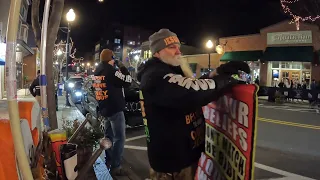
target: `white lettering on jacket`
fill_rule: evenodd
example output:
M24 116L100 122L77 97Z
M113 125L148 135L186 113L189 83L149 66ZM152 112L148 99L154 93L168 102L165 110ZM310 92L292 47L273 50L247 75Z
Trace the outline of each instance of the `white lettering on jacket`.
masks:
M130 83L132 82L132 79L130 75L125 75L118 71L116 71L115 74L115 76L122 80L122 81Z
M190 89L190 87L196 91L201 90L215 89L215 81L211 79L198 79L192 80L194 79L184 77L178 74L173 74L171 73L164 76L163 79L167 79L169 76L168 82L178 84L178 85L187 89Z

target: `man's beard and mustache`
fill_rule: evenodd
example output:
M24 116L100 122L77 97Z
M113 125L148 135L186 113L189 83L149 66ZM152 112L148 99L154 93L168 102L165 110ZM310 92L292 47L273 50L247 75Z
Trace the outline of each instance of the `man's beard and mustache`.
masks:
M185 76L186 77L194 79L193 73L187 60L182 59L181 56L182 55L175 55L174 57L170 57L165 55L161 55L163 56L160 56L160 58L164 63L174 66L180 66Z
M165 63L173 66L179 66L181 62L181 55L177 55L173 56L162 54L164 55L160 55L160 59Z

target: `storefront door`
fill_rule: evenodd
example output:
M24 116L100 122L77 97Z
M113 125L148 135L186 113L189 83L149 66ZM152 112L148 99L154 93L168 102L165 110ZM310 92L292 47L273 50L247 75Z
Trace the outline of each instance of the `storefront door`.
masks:
M293 80L291 81L296 81L300 82L301 80L301 70L281 70L281 77L279 78L284 79L289 79L290 81Z

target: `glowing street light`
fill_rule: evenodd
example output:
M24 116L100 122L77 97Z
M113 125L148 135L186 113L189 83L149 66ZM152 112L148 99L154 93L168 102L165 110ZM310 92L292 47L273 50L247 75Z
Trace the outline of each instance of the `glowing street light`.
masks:
M73 22L74 21L76 16L74 10L72 9L70 9L66 15L67 21L69 22Z
M139 60L139 56L137 55L135 55L134 58L137 62Z
M84 66L86 64L82 63L81 65Z
M59 56L62 55L62 52L60 48L57 52L58 57Z
M71 22L73 22L74 21L76 17L75 13L73 9L70 9L66 15L66 17L68 24L67 40L66 45L66 65L67 63L66 70L66 80L68 80L68 74L69 56L70 56L69 53L70 49L69 51L69 42L71 27ZM69 100L68 94L69 94L67 90L66 93L66 106L71 106Z
M95 66L98 66L98 63L95 63Z
M90 63L87 63L88 68L90 65Z
M213 42L210 40L208 40L206 44L206 47L210 49L213 47Z
M104 2L104 0L97 0L100 2Z
M211 50L214 45L212 41L210 40L208 40L206 44L206 47ZM209 51L208 58L209 56L208 63L208 70L211 71L211 67L209 66L211 66L211 62L210 57L211 56Z

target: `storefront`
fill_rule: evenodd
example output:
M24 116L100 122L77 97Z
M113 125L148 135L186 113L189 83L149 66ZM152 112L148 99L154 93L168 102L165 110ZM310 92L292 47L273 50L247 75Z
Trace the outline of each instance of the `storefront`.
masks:
M16 57L16 74L17 86L17 90L22 89L24 84L23 70L24 63L23 62L23 58L34 53L32 49L30 49L26 43L20 40L17 40ZM0 99L2 99L6 97L5 80L5 65L6 47L6 43L0 43Z
M223 56L222 56L220 60L221 62L236 61L243 61L247 62L251 70L251 74L247 77L245 78L252 82L256 79L258 78L259 80L260 70L260 60L259 60L262 56L263 55L263 51L261 50L254 50L252 51L245 51L229 52L225 52Z
M219 40L220 45L224 47L225 54L221 57L221 61L247 61L250 66L252 71L251 74L253 78L259 77L260 83L261 85L270 86L276 86L282 80L287 79L296 83L301 83L306 82L308 85L312 79L319 81L320 79L319 53L320 45L318 38L320 34L318 26L302 23L300 27L300 31L296 30L295 24L289 24L289 21L284 21L274 25L261 29L259 34L221 38Z

